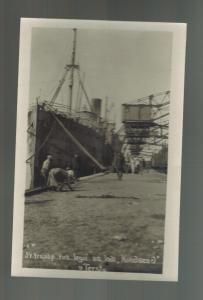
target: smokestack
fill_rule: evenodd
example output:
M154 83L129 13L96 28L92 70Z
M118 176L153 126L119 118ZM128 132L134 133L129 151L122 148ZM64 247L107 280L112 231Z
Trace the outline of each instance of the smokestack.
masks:
M102 99L97 98L93 98L95 99L92 99L92 112L94 112L97 116L101 117L101 111L102 103Z

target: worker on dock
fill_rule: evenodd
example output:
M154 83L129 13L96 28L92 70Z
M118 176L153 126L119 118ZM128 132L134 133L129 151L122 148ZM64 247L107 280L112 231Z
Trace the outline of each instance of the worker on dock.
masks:
M49 171L48 182L47 180L47 185L51 190L62 191L64 185L68 185L69 189L72 190L73 190L70 183L70 178L68 172L69 171L68 168L65 170L61 168L53 168Z
M139 160L139 173L142 174L143 174L143 172L145 168L145 161L143 157L140 157Z
M75 178L74 171L68 166L66 169L67 173L68 171L69 181L71 183L75 183Z
M78 154L74 154L73 160L72 163L74 174L76 182L77 181L79 180L80 174L80 166L81 168L80 163L80 158Z
M133 156L131 156L130 159L130 163L131 173L134 174L135 173L136 161L135 157Z
M123 176L124 168L125 160L123 155L121 151L120 151L116 153L114 157L113 165L115 169L119 180L121 180Z
M49 171L51 168L52 159L53 159L52 155L47 155L47 157L45 161L43 162L42 167L40 172L43 179L43 186L46 186L47 184L47 182Z
M140 161L138 157L136 157L135 160L135 173L138 174L140 173Z

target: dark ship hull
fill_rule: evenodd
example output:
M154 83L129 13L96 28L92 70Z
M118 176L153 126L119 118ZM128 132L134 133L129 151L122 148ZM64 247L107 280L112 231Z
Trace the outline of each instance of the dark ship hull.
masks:
M27 170L26 189L30 189L38 187L42 185L42 180L40 172L43 161L46 159L47 155L53 155L53 160L52 167L57 167L66 168L67 166L72 167L74 154L78 154L80 162L80 176L84 176L100 172L101 170L70 138L56 121L56 117L71 133L74 137L86 150L93 157L102 165L107 169L112 163L114 152L116 145L116 135L113 134L113 126L104 125L100 120L98 125L98 119L93 118L90 120L91 114L86 121L80 117L68 117L61 113L45 109L43 105L38 105L29 111L28 120L28 147ZM89 121L89 125L84 123Z

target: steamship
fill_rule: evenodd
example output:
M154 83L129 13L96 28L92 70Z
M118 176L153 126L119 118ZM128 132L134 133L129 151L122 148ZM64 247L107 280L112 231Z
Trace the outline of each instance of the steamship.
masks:
M77 29L73 29L74 34L71 64L65 66L65 71L52 97L48 102L37 98L36 104L31 106L28 113L27 143L26 176L26 190L30 190L41 186L42 182L40 171L42 164L48 155L52 155L53 159L52 167L59 167L64 168L68 166L72 167L72 163L74 154L78 154L80 161L80 176L84 176L96 173L107 169L112 163L115 148L119 146L116 135L114 132L115 127L115 123L101 117L103 99L89 99L82 79L80 73L79 66L75 64L76 42ZM88 107L77 111L72 109L74 81L75 73L77 74L79 85L85 97ZM69 77L69 105L64 105L57 103L57 98L68 75Z

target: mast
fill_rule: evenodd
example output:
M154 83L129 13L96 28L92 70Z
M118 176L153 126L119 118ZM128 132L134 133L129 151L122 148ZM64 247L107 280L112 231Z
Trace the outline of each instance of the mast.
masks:
M79 67L75 65L76 46L76 41L77 29L74 28L73 31L74 32L73 43L72 55L70 67L70 75L69 92L69 105L70 115L72 112L72 105L73 95L74 73L74 69Z

